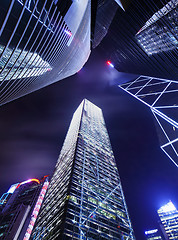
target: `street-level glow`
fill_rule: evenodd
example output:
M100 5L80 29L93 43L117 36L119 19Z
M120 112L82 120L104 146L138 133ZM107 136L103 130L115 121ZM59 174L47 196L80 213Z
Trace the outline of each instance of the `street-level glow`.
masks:
M176 211L176 208L172 202L170 200L170 202L160 208L158 211L161 212L167 213L172 211Z
M107 61L107 63L110 67L114 68L114 65L109 61Z
M65 29L64 31L67 35L72 36L72 33L68 30Z
M152 229L154 230L145 231L145 233L146 235L151 234L158 232L158 229Z

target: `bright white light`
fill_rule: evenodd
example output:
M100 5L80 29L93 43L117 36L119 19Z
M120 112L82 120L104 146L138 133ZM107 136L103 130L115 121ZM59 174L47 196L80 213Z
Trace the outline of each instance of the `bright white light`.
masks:
M107 61L107 63L110 67L114 68L114 65L109 61Z
M11 186L8 191L7 193L13 193L18 185L20 183L18 183L11 185Z
M67 35L72 36L72 33L68 30L64 29L66 30L64 30Z
M152 229L154 230L145 231L145 233L146 235L151 234L158 232L158 229Z
M176 211L177 210L173 203L170 201L170 202L163 206L157 211L162 212L168 213L166 212Z

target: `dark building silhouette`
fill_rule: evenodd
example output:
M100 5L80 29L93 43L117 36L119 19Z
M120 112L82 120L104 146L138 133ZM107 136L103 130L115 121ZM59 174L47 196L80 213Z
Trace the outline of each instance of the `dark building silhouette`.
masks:
M11 187L8 192L10 197L7 200L5 205L4 203L0 216L0 239L7 240L13 239L14 240L18 239L19 240L25 240L29 239L39 211L49 183L47 178L43 178L42 180L34 179L30 179L26 181L16 184Z

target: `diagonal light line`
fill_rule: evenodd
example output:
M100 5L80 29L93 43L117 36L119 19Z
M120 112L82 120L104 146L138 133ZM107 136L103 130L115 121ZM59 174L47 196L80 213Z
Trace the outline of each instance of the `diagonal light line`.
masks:
M119 85L117 86L119 87L124 90L124 91L128 93L132 96L136 98L136 99L140 101L146 105L151 108L151 110L158 114L158 115L168 122L172 125L173 125L178 128L178 123L167 116L158 110L154 107L153 107L149 104L141 99L137 96L123 88L121 87L123 86Z
M86 184L84 180L84 184L89 190L90 188L90 191L94 193L97 197L101 199L101 198L97 193L93 191L91 187Z
M160 111L153 107L151 107L152 111L153 111L158 115L164 119L165 121L169 122L169 123L177 128L178 128L178 123L172 119L168 117L168 116L164 114Z
M165 146L170 145L171 145L171 146L173 149L176 155L177 155L177 151L176 150L172 144L169 138L161 124L156 116L154 112L153 113L153 114L155 117L163 132L167 138L169 142L166 144L165 144ZM163 146L164 146L164 145L159 147L161 147L161 148L171 160L177 167L178 165L177 164L170 156L166 151Z
M160 91L159 93L158 91L156 92L156 91L151 93L141 94L137 95L138 97L147 96L160 94L163 92ZM164 94L172 93L177 92L178 92L178 89L173 90L165 91ZM147 86L148 86L148 85L147 84ZM129 88L129 90L130 90L130 89Z
M133 82L132 82L128 85L129 86L124 89L127 89L128 88L136 82L137 82L137 80L141 77L136 78Z
M159 83L151 83L146 86L150 86L148 87L153 86L164 84L168 83L167 82L163 82L163 81ZM137 86L129 88L129 90L131 90L136 89L141 87L141 85L139 86ZM144 81L147 79L145 79L141 81L137 81L137 83L139 83ZM122 86L124 85L123 83ZM154 79L154 78L153 77L153 79Z
M19 0L17 0L23 7L24 3ZM26 5L25 8L27 10L31 13L30 7L29 9ZM37 17L34 13L33 16L34 18L38 19L38 15ZM48 30L51 30L51 27L47 27L44 23L45 28L46 26ZM43 21L39 19L39 22L42 23L43 23ZM49 17L47 17L48 19L49 21ZM45 8L44 11L46 12ZM39 13L38 10L37 12Z
M170 141L170 140L166 132L162 126L155 113L153 111L153 114L156 119L158 123L158 124L165 135L168 141Z
M161 147L165 147L169 145L171 145L177 141L178 141L178 138L177 138L173 140L161 146Z
M176 166L177 168L178 166L178 165L167 152L162 146L161 148L164 152L170 159Z
M95 192L92 190L90 186L87 186L87 185L84 180L84 185L88 188L96 195L98 199L102 200L100 196ZM129 228L130 226L127 221L120 216L117 215ZM104 199L102 202L103 202L106 200ZM112 206L110 203L109 206ZM94 211L96 211L95 209ZM100 206L99 205L99 207L100 207Z
M152 108L155 104L165 92L167 88L171 85L172 82L169 82L168 84L162 92L154 102L152 105Z
M106 197L106 199L105 197L101 203L105 202L107 198L109 198L112 193L116 191L115 190L120 186L118 184ZM99 206L97 206L86 218L83 222L82 224L84 224L89 217L99 208L101 207Z
M157 109L160 108L158 109L163 108L178 108L178 105L174 106L161 106L155 107Z
M136 95L144 89L152 80L152 79L151 77L149 81L148 79L148 82L141 87L139 91L134 95Z
M154 79L161 81L170 82L170 81L178 84L178 80L176 81L177 80L172 80L168 79L158 78L154 77ZM143 76L142 74L142 77L146 77L149 78L149 76Z

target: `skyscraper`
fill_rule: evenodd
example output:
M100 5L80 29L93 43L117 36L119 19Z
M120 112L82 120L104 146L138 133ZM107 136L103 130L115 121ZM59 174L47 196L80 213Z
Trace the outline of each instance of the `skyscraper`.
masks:
M165 52L174 49L176 49L178 45L177 34L178 36L178 29L176 25L177 19L177 12L176 8L178 4L177 0L171 0L162 8L151 17L139 31L136 35L136 37L139 43L147 54L150 55L161 52Z
M58 239L100 239L104 240L113 239L134 239L133 231L129 217L118 172L103 117L101 109L85 99L78 107L74 114L66 137L53 174L48 191L32 234L32 239L49 239L53 240Z
M165 238L171 240L171 239L173 240L178 239L178 212L176 208L172 202L170 201L165 205L163 206L157 211L160 219L161 221L161 227L163 230L164 235L165 233Z
M30 236L40 208L48 186L49 184L48 180L45 176L42 180L34 179L30 179L26 181L16 184L12 185L8 192L8 198L4 199L6 204L4 204L0 215L0 239L7 240L13 239L14 240L27 240Z
M19 183L18 183L11 185L11 186L7 192L3 194L2 195L0 199L0 214L1 212L4 208L6 204L12 195Z
M121 72L134 73L134 74L143 75L160 78L172 79L177 80L178 78L177 63L178 54L177 47L178 43L177 38L177 0L130 0L132 1L127 0L128 4L124 11L119 7L117 11L108 33L99 46L100 52L102 54L113 63L116 69Z
M141 76L136 79L124 84L118 86L143 103L150 107L154 117L155 121L160 142L161 148L166 154L173 163L178 167L178 110L177 106L178 102L177 99L178 85L178 81L163 79L156 78L145 76Z
M0 8L2 15L0 21L0 105L60 80L70 76L74 74L81 69L87 60L90 54L90 25L91 5L90 0L81 0L77 1L65 0L60 1L56 0L49 0L45 1L41 0L11 0L9 1L1 1Z

